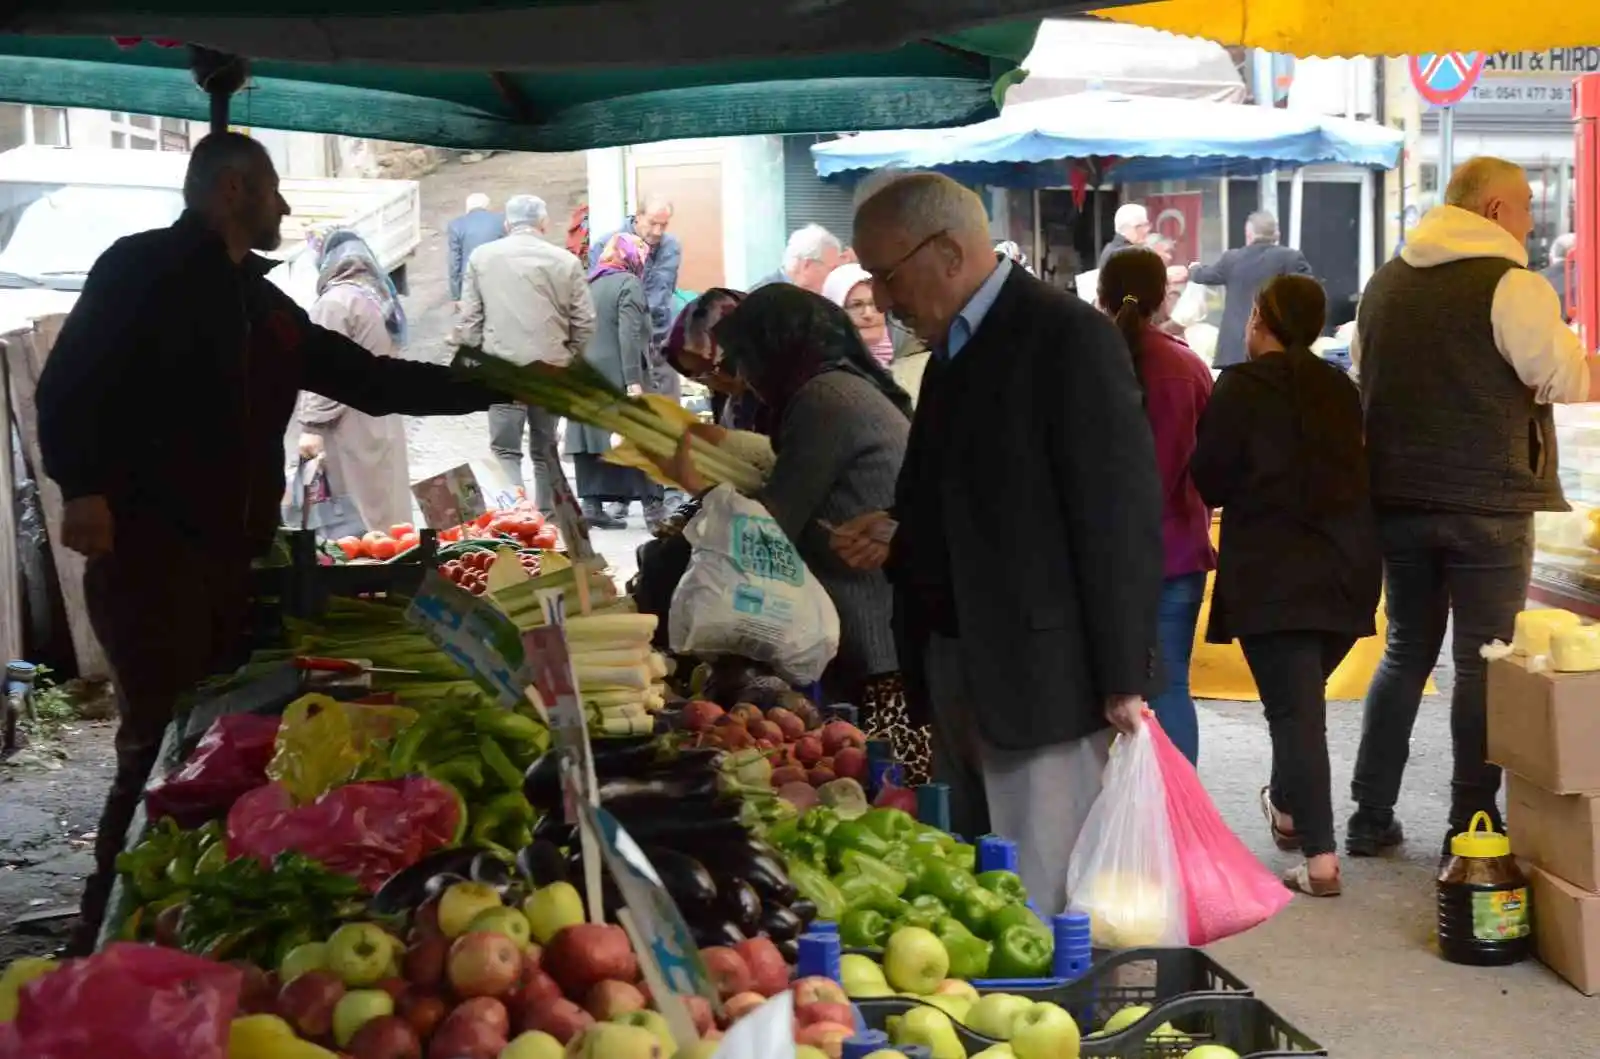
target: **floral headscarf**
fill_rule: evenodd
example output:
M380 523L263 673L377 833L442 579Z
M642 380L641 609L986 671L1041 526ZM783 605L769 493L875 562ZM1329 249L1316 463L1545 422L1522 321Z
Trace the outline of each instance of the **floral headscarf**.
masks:
M316 290L319 297L334 285L351 285L357 287L377 304L383 315L387 331L397 344L403 345L407 337L407 320L397 289L364 240L354 230L337 229L311 238L311 247L316 254L319 271Z
M679 312L661 350L663 359L679 374L690 378L694 373L686 369L683 356L689 342L707 335L718 321L740 303L746 295L741 292L727 288L714 287L697 297Z
M607 275L626 272L642 280L651 248L643 239L631 233L619 232L609 239L602 250L596 266L589 274L588 278L591 283Z

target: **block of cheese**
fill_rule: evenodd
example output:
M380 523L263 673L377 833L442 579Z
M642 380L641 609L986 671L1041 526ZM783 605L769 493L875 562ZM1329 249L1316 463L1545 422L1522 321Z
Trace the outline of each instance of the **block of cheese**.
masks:
M1549 631L1551 664L1556 671L1566 673L1600 671L1600 625L1580 625L1571 627L1558 627Z
M1580 617L1569 611L1558 609L1535 609L1521 611L1516 617L1512 647L1516 651L1528 656L1545 655L1551 652L1551 635L1553 630L1574 628L1580 625Z

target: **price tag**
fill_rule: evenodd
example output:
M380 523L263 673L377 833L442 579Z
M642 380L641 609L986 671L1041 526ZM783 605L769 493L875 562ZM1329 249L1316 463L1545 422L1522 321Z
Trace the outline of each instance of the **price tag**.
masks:
M430 528L445 529L473 520L487 513L490 508L479 482L470 464L464 464L413 484L412 491L423 514L424 524Z
M624 920L640 962L641 971L663 1015L667 1018L680 1049L686 1049L698 1040L692 1017L681 996L692 993L705 997L716 1013L721 1011L719 995L687 925L657 873L640 848L610 813L599 807L583 805L583 828L592 830L626 907Z
M419 627L442 651L453 659L482 687L510 709L525 700L526 680L521 677L524 666L524 649L517 628L508 618L489 603L456 586L435 570L429 570L407 612L407 619Z

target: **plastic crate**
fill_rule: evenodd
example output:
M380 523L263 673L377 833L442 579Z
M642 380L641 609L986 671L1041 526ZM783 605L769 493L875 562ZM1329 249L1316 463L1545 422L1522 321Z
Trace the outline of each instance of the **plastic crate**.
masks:
M1178 1059L1203 1043L1227 1046L1243 1059L1298 1059L1329 1055L1323 1048L1250 993L1196 993L1170 1000L1157 1006L1140 1021L1114 1035L1091 1039L1085 1026L1080 1055L1086 1059ZM922 1002L897 998L857 1003L863 1025L868 1029L886 1030L889 1016L904 1013ZM956 1024L955 1030L969 1057L1001 1043ZM1151 1036L1164 1025L1178 1031L1178 1036Z

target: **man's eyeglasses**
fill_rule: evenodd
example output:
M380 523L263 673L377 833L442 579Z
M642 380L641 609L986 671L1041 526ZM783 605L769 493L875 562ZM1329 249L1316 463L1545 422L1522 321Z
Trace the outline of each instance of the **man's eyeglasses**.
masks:
M868 273L875 281L885 284L892 282L894 276L914 258L933 243L948 234L948 229L941 229L926 237L886 269L880 270L867 269Z

